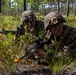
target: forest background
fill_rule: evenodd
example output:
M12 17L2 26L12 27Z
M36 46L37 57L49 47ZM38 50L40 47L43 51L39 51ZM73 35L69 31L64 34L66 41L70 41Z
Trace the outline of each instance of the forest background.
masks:
M20 20L22 12L28 9L31 9L36 14L37 18L43 21L44 20L44 16L48 13L52 11L57 11L61 13L64 17L66 20L66 24L68 25L76 28L76 0L0 0L0 30L1 32L3 27L6 30L16 30L19 25L20 27L21 18ZM22 56L24 53L24 49L27 45L28 41L27 42L26 36L22 38L20 38L21 40L16 44L14 40L14 38L15 36L11 34L6 35L2 34L0 34L0 71L1 75L3 73L5 75L11 75L12 72L15 72L18 66L19 65L15 65L14 61L13 63L14 58ZM59 72L59 73L63 71L64 70L65 70L69 67L74 67L76 64L76 58L74 61L70 62L71 61L69 57L70 56L65 56L67 57L60 58L57 62L54 58L53 61L49 64L52 64L51 69L53 73ZM33 38L29 38L30 43L32 41L34 40L30 40ZM64 63L65 63L63 66L63 58L65 58ZM24 62L24 61L25 60L21 61Z

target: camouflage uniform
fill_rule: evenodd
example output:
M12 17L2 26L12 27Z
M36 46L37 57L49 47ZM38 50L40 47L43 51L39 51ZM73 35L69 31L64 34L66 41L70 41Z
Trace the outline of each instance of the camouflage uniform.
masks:
M43 38L44 28L44 22L37 19L36 18L35 13L34 15L33 11L29 10L27 10L23 12L22 15L21 20L22 24L26 26L28 28L26 30L28 34L27 35L28 37L27 42L28 40L29 44L34 42L36 38L37 40L38 36L39 38ZM34 24L31 28L30 25L32 25L33 22ZM29 39L29 38L31 38L31 41L30 43ZM35 59L33 58L35 57L31 56L32 59ZM28 33L33 33L31 34ZM32 38L30 37L33 37L34 38ZM32 44L31 46L33 46ZM32 36L31 36L31 35L32 35Z
M60 47L62 47L62 50L65 51L65 52L71 50L69 51L73 51L74 50L76 54L76 45L75 47L76 43L76 28L70 27L66 25L63 25L64 22L66 22L64 18L57 12L51 12L45 16L44 23L45 28L47 32L46 37L48 39L47 43L52 45L53 47L55 45L55 41L56 42L60 44ZM51 26L57 24L55 23L59 23L57 22L62 23L63 27L62 25L63 29L62 34L59 36L58 37L54 36L54 35L51 30L52 29L49 30L50 27L51 29ZM50 21L51 21L51 22L50 23Z
M35 25L31 28L28 28L28 32L29 32L37 36L38 38L41 31L44 31L44 23L41 21L36 19L36 17L32 11L31 10L27 10L23 12L22 15L21 21L23 24L24 20L27 24L28 20L29 22L34 21L35 21Z

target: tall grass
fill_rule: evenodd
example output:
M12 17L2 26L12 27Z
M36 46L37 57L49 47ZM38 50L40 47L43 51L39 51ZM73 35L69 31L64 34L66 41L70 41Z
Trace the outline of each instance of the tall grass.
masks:
M71 15L72 16L66 17L65 16L66 23L65 24L70 26L76 28L76 15L75 17Z
M24 49L27 45L28 46L29 41L30 43L36 39L37 38L33 36L32 38L32 35L25 33L25 36L22 37L24 38L20 37L20 41L17 42L19 43L15 43L14 39L14 35L10 34L6 35L2 34L0 34L0 40L1 38L0 43L0 70L6 75L8 72L8 75L12 75L11 74L15 69L16 67L14 62L13 61L14 58L18 56L22 56L24 53ZM48 50L48 53L51 53L51 57L50 60L46 60L49 64L51 70L54 74L63 72L65 70L69 67L73 67L76 63L76 60L71 61L73 60L72 59L69 55L68 53L64 56L57 58L55 57L56 55L60 50L61 53L61 51L58 46L55 46L55 48L51 49ZM2 27L3 28L4 28L8 30L10 29L11 30L15 30L18 25L19 27L20 21L20 17L6 16L0 16L0 32ZM75 17L71 16L73 17L71 17L66 18L65 16L66 22L66 24L73 27L76 27L76 17ZM43 22L44 16L39 16L41 15L37 16L37 18L42 20ZM31 36L28 38L28 41L27 39L27 35Z
M66 54L62 53L62 51L60 47L59 48L58 43L56 46L52 48L47 50L49 54L49 59L45 58L48 60L46 60L48 63L50 67L49 67L53 74L56 75L58 74L63 75L62 73L69 68L71 68L76 65L76 58L71 57L73 56L72 53L68 52ZM60 55L60 53L61 53L61 54ZM72 70L71 69L71 71L72 71Z
M28 47L28 44L35 40L35 37L31 35L33 34L30 34L25 33L25 36L20 36L18 40L18 37L15 41L14 37L15 39L15 35L13 35L10 33L6 35L2 34L0 34L0 71L3 72L4 75L7 75L5 74L10 75L11 75L12 72L16 70L17 66L15 66L14 60L16 57L20 57L24 54L24 50L27 45ZM5 30L16 30L17 26L21 25L20 24L20 18L15 17L11 16L1 16L0 19L0 30L1 32L3 27ZM30 37L27 36L29 35ZM18 42L15 42L16 41Z

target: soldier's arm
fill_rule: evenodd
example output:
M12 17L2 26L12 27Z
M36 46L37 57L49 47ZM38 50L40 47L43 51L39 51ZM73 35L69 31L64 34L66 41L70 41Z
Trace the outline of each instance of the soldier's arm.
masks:
M71 50L76 49L76 38L69 46L69 50L70 50L73 49Z
M63 51L65 52L72 51L76 49L76 39L74 40L69 44L63 47Z

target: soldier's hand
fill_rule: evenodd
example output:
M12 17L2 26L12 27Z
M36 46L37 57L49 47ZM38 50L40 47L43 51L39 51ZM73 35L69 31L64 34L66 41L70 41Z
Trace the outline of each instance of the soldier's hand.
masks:
M64 52L66 52L70 49L69 48L68 46L64 46L63 49Z
M64 46L63 49L64 55L68 52L69 48L68 46Z
M45 50L41 49L40 49L36 52L35 57L36 59L40 59L44 57L47 57L47 54Z

